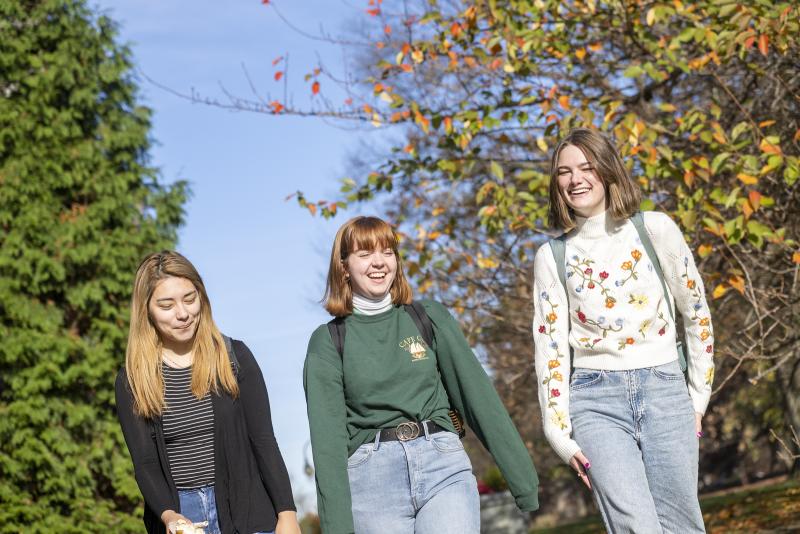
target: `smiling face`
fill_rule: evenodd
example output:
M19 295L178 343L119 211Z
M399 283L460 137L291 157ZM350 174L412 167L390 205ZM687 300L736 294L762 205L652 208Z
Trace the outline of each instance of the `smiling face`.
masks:
M362 249L356 250L349 254L345 260L344 264L353 292L365 297L376 299L382 298L390 291L397 272L397 258L392 248L384 248L378 247L371 251Z
M590 217L603 213L606 208L606 193L604 183L597 173L593 165L586 157L581 149L573 145L565 145L559 153L557 165L557 178L559 191L567 205L578 215L582 217Z
M158 282L148 303L148 310L150 318L158 333L165 348L175 351L182 351L191 346L199 323L201 308L201 301L197 290L190 280L181 277L169 276Z

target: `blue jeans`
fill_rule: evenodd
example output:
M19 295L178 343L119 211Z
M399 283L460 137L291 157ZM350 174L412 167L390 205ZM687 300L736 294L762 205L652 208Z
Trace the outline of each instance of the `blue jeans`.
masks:
M220 528L218 522L214 486L210 485L198 489L182 490L178 490L181 512L180 513L192 522L197 522L208 521L208 526L204 528L205 534L221 534ZM257 534L273 534L271 533L254 533Z
M440 432L433 434L426 433L411 441L389 441L381 443L378 436L375 441L362 445L348 459L348 472L355 532L360 534L478 534L480 529L480 507L476 480L472 472L471 463L457 435L450 432Z
M695 414L678 360L660 366L622 371L605 371L577 368L573 371L570 387L570 414L573 426L573 437L592 465L588 472L597 504L609 533L672 533L685 534L705 531L697 494L699 444L695 431Z

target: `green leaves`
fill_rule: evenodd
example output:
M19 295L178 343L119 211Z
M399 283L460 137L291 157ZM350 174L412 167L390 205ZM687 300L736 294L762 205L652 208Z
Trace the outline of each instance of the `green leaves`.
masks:
M167 187L160 184L156 170L148 166L150 111L138 105L128 52L116 43L112 22L92 14L82 0L30 3L13 0L3 3L0 48L4 92L0 100L0 338L0 501L0 532L114 531L141 532L141 498L133 478L130 460L114 416L113 380L124 359L132 279L141 257L154 250L174 247L187 193L184 181Z

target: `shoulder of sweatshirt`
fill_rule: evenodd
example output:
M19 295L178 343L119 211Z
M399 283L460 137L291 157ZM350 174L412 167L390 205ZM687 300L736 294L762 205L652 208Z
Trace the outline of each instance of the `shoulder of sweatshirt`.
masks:
M435 324L438 320L447 319L452 319L452 316L447 308L439 302L431 299L420 299L419 301L423 306L431 319Z
M341 359L333 343L327 322L318 326L311 335L308 345L306 359L307 364L311 358L315 357L322 358L332 364L337 365L341 365Z

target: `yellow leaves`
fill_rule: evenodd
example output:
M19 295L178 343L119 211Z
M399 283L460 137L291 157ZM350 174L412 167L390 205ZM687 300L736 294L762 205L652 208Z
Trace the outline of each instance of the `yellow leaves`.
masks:
M418 64L422 63L424 59L424 54L422 50L416 49L411 53L411 57L414 62Z
M431 212L432 217L437 217L445 212L445 208L440 206L439 207L435 207Z
M561 107L566 111L569 111L570 107L569 103L570 99L568 95L563 95L558 98L558 102Z
M713 245L709 244L701 244L698 248L698 253L700 257L700 258L704 258L711 254L713 250Z
M748 174L744 173L739 173L736 177L746 185L754 185L758 182L758 178Z
M727 292L729 288L724 284L722 283L717 285L714 289L712 293L712 298L717 299L721 297Z
M649 9L646 15L646 21L648 26L653 26L656 20L656 8L653 8Z
M484 269L493 269L499 267L499 262L493 257L488 257L484 256L479 252L477 259L477 264L479 268Z
M728 282L733 288L740 292L740 294L744 294L745 288L745 281L743 277L735 274L729 277Z
M585 48L581 48L577 50L576 49L575 55L577 59L582 61L586 55L587 53L586 49Z
M544 137L539 136L541 137L537 137L536 142L538 148L543 152L547 152L548 150L548 146L544 138Z

